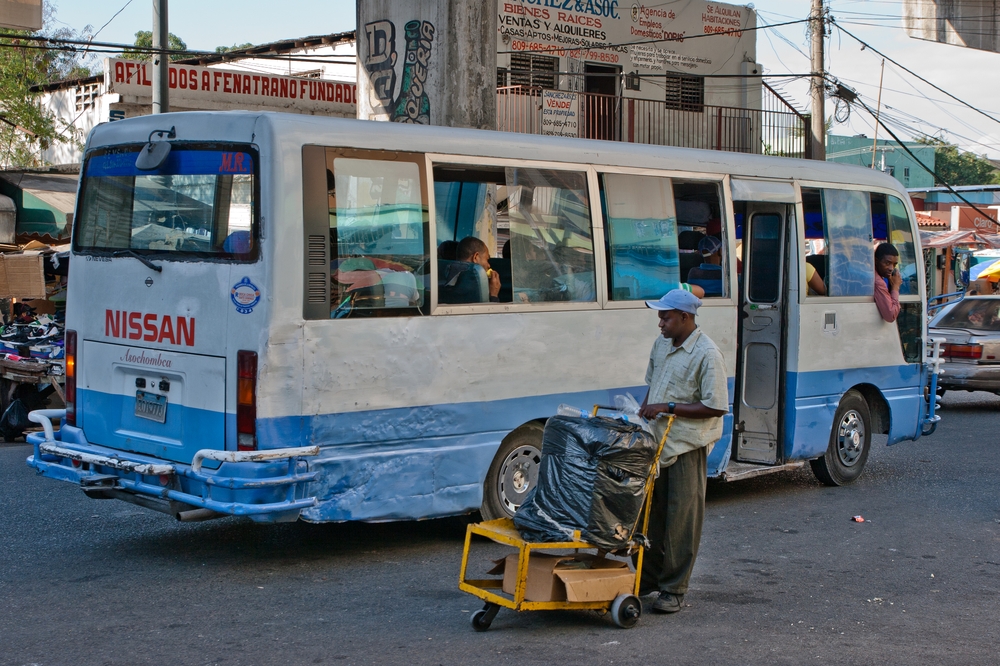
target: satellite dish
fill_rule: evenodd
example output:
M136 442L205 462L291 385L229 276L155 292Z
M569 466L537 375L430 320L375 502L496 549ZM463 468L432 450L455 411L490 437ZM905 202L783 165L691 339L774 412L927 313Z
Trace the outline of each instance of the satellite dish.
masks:
M175 130L172 126L170 130L155 130L150 134L148 142L140 151L135 163L137 169L146 171L158 169L165 161L171 151L171 144L167 141L161 139L164 137L172 138L176 137ZM161 140L153 142L152 137L155 134L159 134Z

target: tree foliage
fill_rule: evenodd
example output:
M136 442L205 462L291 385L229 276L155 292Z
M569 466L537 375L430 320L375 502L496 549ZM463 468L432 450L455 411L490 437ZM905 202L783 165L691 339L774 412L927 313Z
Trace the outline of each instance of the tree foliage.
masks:
M149 61L153 55L148 50L153 48L152 31L137 31L135 35L134 47L138 47L138 49L131 49L127 48L123 50L122 57L127 59ZM187 44L179 37L173 33L168 33L168 50L187 51ZM184 53L170 55L169 58L175 61L187 57Z
M40 166L40 151L57 142L77 141L67 123L58 121L55 114L40 105L37 94L31 92L32 87L70 78L91 76L88 57L75 51L48 48L38 41L28 39L32 32L6 30L7 37L0 38L0 168ZM91 29L88 25L81 34L67 28L53 29L54 11L52 5L45 3L43 33L48 37L68 39L88 39Z
M254 43L246 43L242 44L235 44L231 46L218 46L214 49L216 53L224 53L241 50L254 46Z
M936 180L936 185L942 185L947 184L953 186L995 184L1000 183L1000 178L995 167L983 156L979 156L971 152L962 152L956 146L936 137L927 136L916 139L919 143L935 147L935 170L940 178Z

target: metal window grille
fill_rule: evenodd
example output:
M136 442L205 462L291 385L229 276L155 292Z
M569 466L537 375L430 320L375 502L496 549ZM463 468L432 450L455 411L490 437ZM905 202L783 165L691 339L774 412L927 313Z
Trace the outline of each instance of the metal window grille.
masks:
M687 111L702 112L704 108L704 78L697 76L667 76L665 80L665 94L666 108Z
M538 55L517 53L511 55L510 76L510 86L518 85L543 89L557 89L558 58Z

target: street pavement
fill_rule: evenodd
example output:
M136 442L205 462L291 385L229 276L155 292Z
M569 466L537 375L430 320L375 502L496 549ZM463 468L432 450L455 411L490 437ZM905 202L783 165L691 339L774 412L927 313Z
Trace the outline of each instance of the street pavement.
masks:
M187 525L122 502L88 500L72 485L36 477L22 462L31 449L22 444L0 444L0 504L5 512L0 538L0 665L251 664L758 664L1000 664L1000 483L1000 398L989 394L949 394L944 399L943 422L934 436L889 447L877 439L863 477L853 486L829 489L817 483L807 469L710 487L702 548L683 611L671 617L645 613L636 628L623 631L595 612L499 613L489 633L474 633L468 618L481 604L456 589L465 523L456 519L394 524L260 525L235 518ZM473 552L480 573L504 550L483 541Z

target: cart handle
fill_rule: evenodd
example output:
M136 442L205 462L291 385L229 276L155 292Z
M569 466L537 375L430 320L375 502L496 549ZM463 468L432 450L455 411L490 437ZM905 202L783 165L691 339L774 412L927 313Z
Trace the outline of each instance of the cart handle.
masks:
M653 492L653 485L658 474L659 461L673 423L675 419L675 414L669 414L665 430L663 435L660 440L656 455L647 478L645 487L646 495L644 503L642 533L644 536L648 529L649 514ZM637 516L630 539L634 537L639 519Z
M591 417L596 417L599 410L612 411L616 411L614 412L621 411L616 407L611 406L599 405L595 404L591 412Z

